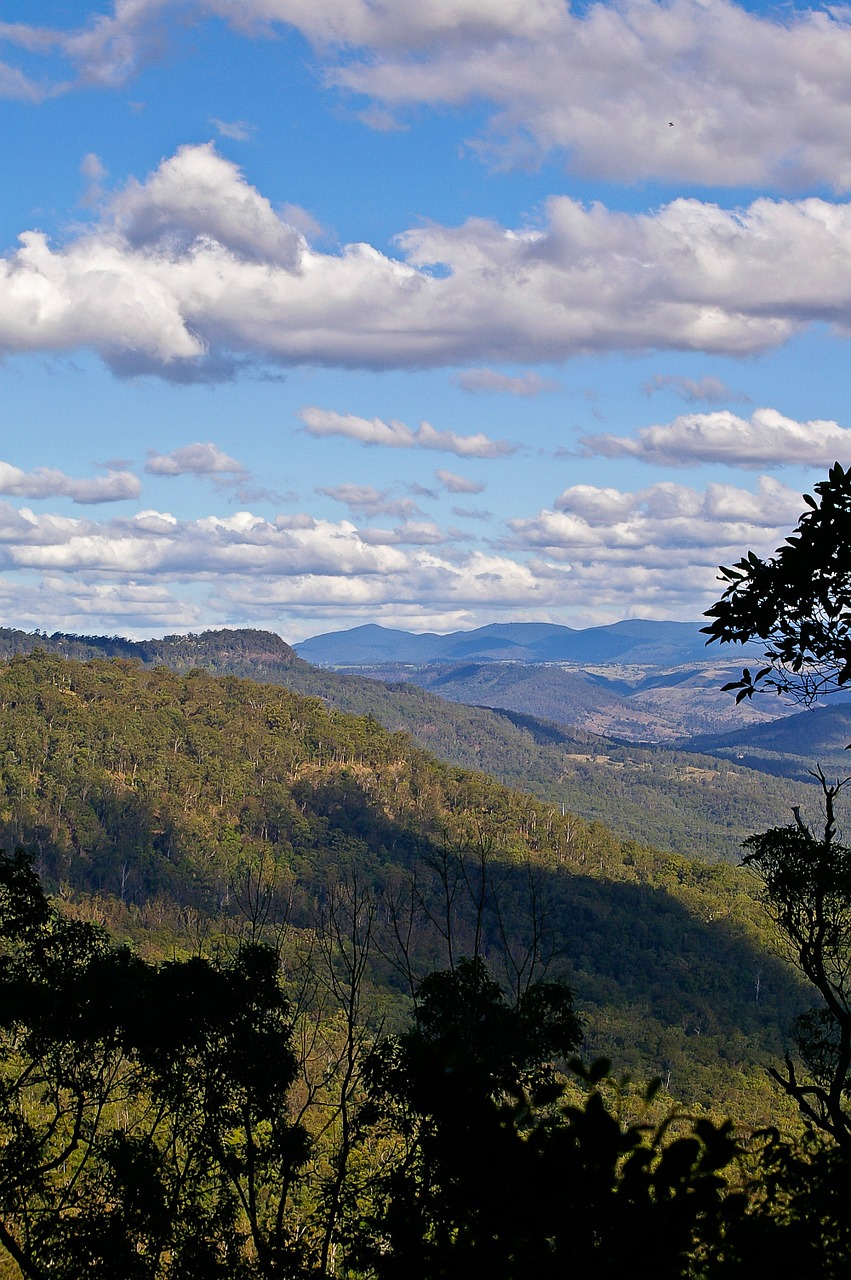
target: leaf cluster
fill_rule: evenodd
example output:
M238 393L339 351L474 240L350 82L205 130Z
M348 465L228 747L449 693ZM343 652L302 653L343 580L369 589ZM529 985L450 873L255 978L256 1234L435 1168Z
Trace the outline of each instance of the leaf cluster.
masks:
M712 640L738 644L756 640L763 642L768 665L754 672L746 667L740 680L724 687L737 692L737 702L751 697L760 685L796 697L807 705L851 681L851 469L834 464L827 479L814 486L816 497L803 495L808 508L795 529L771 559L763 560L752 551L731 567L720 567L720 579L727 584L720 600L705 615L714 620L701 630Z

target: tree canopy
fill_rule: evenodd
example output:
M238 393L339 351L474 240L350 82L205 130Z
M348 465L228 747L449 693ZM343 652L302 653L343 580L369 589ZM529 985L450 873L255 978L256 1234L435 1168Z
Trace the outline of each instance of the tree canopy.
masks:
M728 584L721 598L705 615L714 620L702 629L710 640L731 643L762 642L767 665L756 671L745 669L740 680L724 687L737 690L737 701L751 697L760 685L793 697L807 705L851 682L851 469L834 464L827 479L813 486L816 497L803 495L807 508L793 532L771 558L763 560L752 551L731 567L720 567L720 578Z

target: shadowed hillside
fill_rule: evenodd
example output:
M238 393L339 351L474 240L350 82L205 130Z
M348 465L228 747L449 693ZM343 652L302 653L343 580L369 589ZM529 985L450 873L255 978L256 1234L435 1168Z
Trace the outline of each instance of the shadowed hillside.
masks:
M349 717L283 688L194 671L186 676L116 660L79 663L38 653L13 659L0 674L0 833L6 846L22 844L37 851L41 869L68 897L118 905L97 907L130 931L181 918L187 908L206 916L234 911L233 888L247 868L269 858L288 891L292 923L309 929L316 903L329 884L353 874L374 893L397 895L406 877L414 877L429 907L424 920L438 920L442 865L452 868L458 946L472 937L473 874L485 867L494 902L483 915L484 945L498 964L527 947L533 884L537 928L568 975L588 1020L588 1046L645 1075L669 1073L681 1098L765 1113L770 1093L759 1066L779 1053L781 1029L802 1000L794 976L766 954L766 927L747 874L726 866L707 866L619 840L610 832L474 774L443 765L369 717ZM412 948L427 970L439 956L440 935L418 924ZM393 969L377 965L375 981L393 991Z

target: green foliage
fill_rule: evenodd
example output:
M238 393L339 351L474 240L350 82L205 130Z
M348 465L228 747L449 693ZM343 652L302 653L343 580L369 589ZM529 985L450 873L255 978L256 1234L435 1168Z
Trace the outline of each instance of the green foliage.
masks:
M0 628L0 658L41 650L81 660L103 657L132 659L148 668L162 666L182 673L204 670L217 674L232 674L280 684L352 716L371 717L392 732L405 731L420 748L454 766L484 771L504 784L565 807L591 821L601 821L620 835L694 858L735 860L742 841L759 821L769 822L775 814L799 800L799 791L773 778L730 764L658 747L632 747L526 715L450 702L412 684L389 683L314 667L299 659L276 634L249 630L216 631L137 642L111 637L43 636ZM600 700L600 688L581 681L585 699Z
M39 653L14 659L0 675L0 840L33 848L43 874L77 913L101 920L152 955L193 948L206 919L228 920L237 910L248 869L267 864L293 929L312 935L333 886L355 870L381 921L415 881L420 897L413 936L415 978L448 964L447 943L434 922L442 913L438 868L444 863L459 886L453 927L462 953L475 953L476 914L469 892L484 853L488 866L488 900L480 949L499 970L521 958L532 936L527 903L532 886L547 919L548 948L585 1009L589 1052L607 1054L624 1070L663 1077L678 1097L766 1121L778 1106L760 1071L782 1048L778 1030L802 1002L793 977L766 954L768 940L750 880L732 868L656 852L478 775L441 764L368 716L351 717L285 689L195 671L185 676L115 660L82 664ZM392 960L392 926L382 924L381 949L371 956L367 980L398 1011L410 986Z
M577 1042L578 1028L566 993L553 984L530 989L516 1008L508 1005L480 962L462 962L452 971L431 975L418 990L414 1029L379 1046L371 1064L369 1088L376 1117L396 1130L401 1140L375 1180L375 1204L355 1258L380 1280L436 1280L480 1275L499 1280L562 1276L566 1269L616 1276L632 1268L638 1238L647 1273L662 1278L700 1274L690 1266L699 1240L705 1249L716 1232L726 1182L721 1173L738 1151L729 1126L700 1121L681 1137L668 1134L669 1125L621 1124L606 1106L598 1088L610 1065L600 1061L586 1075L591 1091L580 1107L561 1103L564 1081L547 1059L566 1055Z
M807 705L851 681L851 472L836 462L826 479L813 488L819 499L803 495L808 508L798 525L773 558L764 561L751 552L731 568L721 567L721 578L728 584L721 598L706 614L714 621L702 630L713 640L741 643L756 639L765 643L765 657L769 665L755 672L745 669L740 680L724 687L737 690L737 702L751 697L760 685L797 697Z
M66 919L46 902L26 854L0 858L0 1242L27 1278L126 1277L130 1280L246 1280L289 1276L301 1261L285 1212L288 1188L307 1155L306 1134L289 1118L287 1095L295 1074L288 1008L280 988L275 953L259 945L243 947L229 962L217 965L200 958L152 967L125 949L114 949L102 929Z

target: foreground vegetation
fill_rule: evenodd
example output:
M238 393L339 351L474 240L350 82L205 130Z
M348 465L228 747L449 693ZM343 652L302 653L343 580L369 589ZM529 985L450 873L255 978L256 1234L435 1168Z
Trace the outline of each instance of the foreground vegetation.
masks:
M478 956L460 959L416 985L409 1028L364 1036L359 1014L362 921L353 896L325 935L326 984L339 998L339 1045L335 1055L316 1042L329 1032L286 992L283 933L275 947L255 934L270 917L254 912L249 935L217 955L153 964L112 943L100 927L72 920L47 902L27 854L0 860L0 1246L21 1277L108 1280L296 1280L333 1275L376 1280L432 1280L480 1275L502 1280L561 1276L569 1266L613 1277L632 1267L638 1240L645 1269L662 1280L804 1274L841 1276L851 1242L843 1194L848 1174L831 1149L811 1143L806 1153L770 1129L756 1135L672 1111L661 1122L652 1115L654 1085L640 1102L607 1079L608 1063L572 1064L580 1088L571 1090L563 1065L582 1037L568 987L527 974L509 999Z

